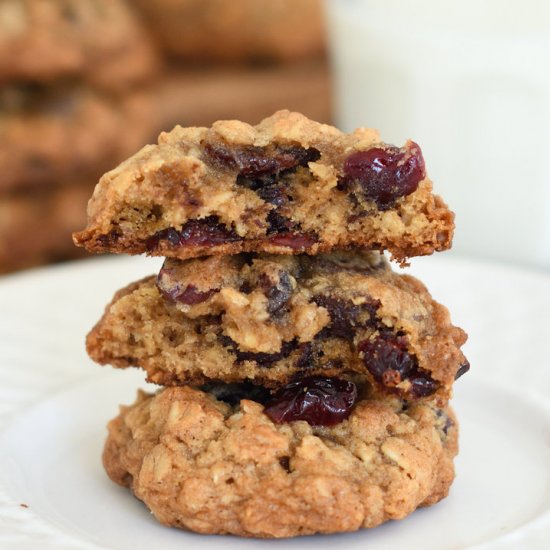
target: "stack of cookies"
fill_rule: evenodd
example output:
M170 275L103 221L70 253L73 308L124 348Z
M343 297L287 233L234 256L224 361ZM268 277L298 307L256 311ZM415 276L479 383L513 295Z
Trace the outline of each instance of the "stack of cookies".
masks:
M105 170L124 159L150 139L153 130L150 98L142 89L156 73L157 60L151 42L136 17L123 0L2 0L0 7L0 273L47 261L74 255L70 234L84 223L83 214L86 202L97 179Z
M137 400L111 421L103 458L110 479L131 489L163 524L209 533L226 533L257 537L279 537L358 530L403 517L446 496L454 476L453 458L457 452L458 426L448 403L454 380L470 368L460 349L467 335L451 323L447 309L433 300L420 281L392 270L382 250L403 265L410 257L450 248L454 217L440 198L433 194L419 146L410 141L400 148L383 143L375 131L360 128L350 135L283 110L254 127L238 121L221 121L208 128L174 128L102 178L89 204L87 229L75 235L75 242L91 251L165 256L160 274L133 283L119 291L87 338L87 351L96 362L122 368L136 366L146 370L148 380L164 387L154 394L139 393Z

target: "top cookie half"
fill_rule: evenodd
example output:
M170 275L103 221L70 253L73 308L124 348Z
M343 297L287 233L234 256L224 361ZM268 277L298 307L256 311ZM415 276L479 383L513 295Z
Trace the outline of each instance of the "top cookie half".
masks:
M160 135L158 145L150 145L101 178L89 203L87 228L74 235L75 243L93 252L110 252L186 258L244 252L265 252L279 254L318 253L340 248L356 247L389 251L394 259L403 262L408 258L447 249L451 246L454 215L432 190L420 148L411 140L400 148L382 142L375 130L362 129L346 134L331 126L316 123L298 113L279 111L254 127L239 121L218 121L210 128L176 128Z

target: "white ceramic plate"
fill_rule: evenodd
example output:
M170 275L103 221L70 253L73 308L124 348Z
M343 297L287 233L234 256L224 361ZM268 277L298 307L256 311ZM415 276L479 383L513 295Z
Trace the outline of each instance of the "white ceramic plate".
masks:
M432 508L418 511L405 520L352 534L273 541L245 540L233 537L207 537L161 527L129 492L112 484L103 473L100 460L106 421L117 413L117 404L132 401L137 388L145 386L141 372L97 367L86 357L83 344L85 333L98 318L115 289L158 269L160 261L137 258L97 259L0 279L0 429L0 548L19 549L111 548L115 549L190 548L225 550L256 548L321 549L344 544L347 548L440 550L466 548L549 549L550 531L550 286L550 275L440 256L415 261L412 270L453 313L453 320L471 334L466 350L473 369L457 383L454 403L461 425L461 452L457 460L457 478L448 498Z

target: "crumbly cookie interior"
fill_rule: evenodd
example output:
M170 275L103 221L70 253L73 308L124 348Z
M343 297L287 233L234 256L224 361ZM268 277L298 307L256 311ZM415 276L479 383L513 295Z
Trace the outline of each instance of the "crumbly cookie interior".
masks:
M316 256L243 255L205 258L185 261L167 260L157 279L149 278L122 290L107 308L104 316L87 337L88 352L95 361L120 367L139 366L146 370L149 380L164 385L203 383L210 380L247 381L276 388L298 377L313 375L345 377L357 373L367 376L375 389L413 399L435 396L439 399L447 399L456 374L466 361L459 349L465 339L463 331L451 325L447 309L432 300L425 288L412 277L394 274L382 256L376 253L342 253Z

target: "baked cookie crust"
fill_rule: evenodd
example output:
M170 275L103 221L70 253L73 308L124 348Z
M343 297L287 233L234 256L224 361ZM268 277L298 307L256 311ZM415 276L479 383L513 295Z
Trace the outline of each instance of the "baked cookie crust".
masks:
M158 521L164 524L207 534L232 534L250 537L278 538L317 533L334 533L374 527L390 519L402 519L421 506L431 505L445 497L454 478L453 458L457 452L458 427L451 409L436 409L433 404L419 404L406 407L399 400L379 401L365 398L359 401L348 419L330 428L314 427L303 421L275 424L264 414L262 404L245 399L233 407L205 392L187 387L165 388L154 395L140 393L134 405L121 408L120 415L110 422L103 457L104 467L112 481L128 488L148 506Z

